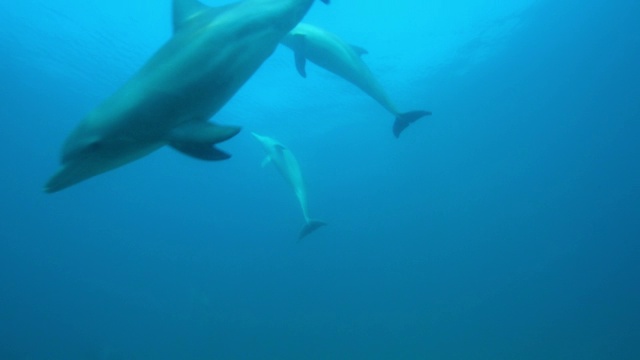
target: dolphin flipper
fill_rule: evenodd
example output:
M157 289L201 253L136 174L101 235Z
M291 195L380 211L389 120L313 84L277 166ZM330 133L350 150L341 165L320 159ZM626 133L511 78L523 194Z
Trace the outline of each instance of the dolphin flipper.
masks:
M230 155L214 147L214 144L227 140L235 135L240 131L240 127L230 126L221 126L206 122L196 122L183 125L173 130L170 135L169 145L178 151L200 160L213 161L224 160L230 158Z
M398 114L395 120L393 127L393 132L396 138L398 138L404 129L405 129L412 123L425 116L431 115L431 111L412 111L406 113Z
M299 241L303 239L305 237L319 228L323 226L327 225L327 223L320 220L309 219L301 231L299 235Z
M295 54L296 69L297 69L299 73L303 78L307 78L306 71L305 67L306 65L306 60L305 56L299 51L296 51Z
M304 35L297 34L293 36L295 45L294 48L294 53L296 68L300 75L304 78L306 78L306 39Z
M213 146L207 144L189 143L175 143L170 145L172 148L184 154L197 159L207 161L217 161L229 159L231 155L225 152L220 150Z
M365 55L369 53L367 50L362 47L354 45L350 45L353 50L360 56Z

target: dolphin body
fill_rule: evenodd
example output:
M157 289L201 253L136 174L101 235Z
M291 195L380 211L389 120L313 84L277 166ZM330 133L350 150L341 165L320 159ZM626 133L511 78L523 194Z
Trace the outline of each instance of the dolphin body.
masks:
M233 137L240 131L239 127L217 125L206 121L218 112L274 51L282 37L302 19L315 0L247 0L219 7L209 7L195 0L173 0L173 35L127 83L89 114L68 137L62 149L61 166L45 186L45 192L56 192L80 182L143 157L165 145L198 159L210 161L228 159L229 155L217 149L214 145Z
M360 56L368 53L365 49L348 44L336 35L318 27L304 23L300 23L282 40L282 44L294 50L296 67L301 76L306 77L306 71L305 67L307 59L321 67L345 79L358 87L374 99L396 117L393 127L393 133L397 137L412 123L424 116L431 115L430 111L413 111L405 113L400 113Z
M299 235L300 240L317 229L322 226L327 225L324 221L309 218L308 210L306 189L299 164L293 155L290 150L276 140L266 136L262 136L252 132L252 136L261 144L267 155L262 164L263 167L272 162L278 170L287 181L293 189L300 204L305 221L305 225Z

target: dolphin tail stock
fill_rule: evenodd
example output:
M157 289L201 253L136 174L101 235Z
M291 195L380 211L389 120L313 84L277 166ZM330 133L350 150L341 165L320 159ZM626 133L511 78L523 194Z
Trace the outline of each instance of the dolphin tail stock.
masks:
M402 113L397 115L395 121L393 125L393 133L396 138L398 138L404 129L405 129L412 123L416 121L425 116L428 116L432 114L430 111L409 111L411 112Z
M299 241L319 228L323 226L327 225L327 223L323 221L315 219L309 219L301 231L299 235Z
M229 139L239 133L241 127L231 126L223 126L205 122L198 122L185 124L173 130L170 136L169 145L176 150L184 154L200 160L213 161L225 160L232 156L216 148L214 145L218 143Z

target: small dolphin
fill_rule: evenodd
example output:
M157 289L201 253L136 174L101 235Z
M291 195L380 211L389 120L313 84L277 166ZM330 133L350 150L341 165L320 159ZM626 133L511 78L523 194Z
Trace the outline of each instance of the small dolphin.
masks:
M350 45L334 34L312 25L304 23L300 23L282 40L282 44L294 50L296 67L301 76L306 77L306 71L305 67L307 59L316 64L354 84L374 99L395 116L395 121L393 127L393 133L397 137L412 123L424 116L431 115L430 111L413 111L401 114L397 109L365 63L361 60L361 55L368 53L365 49Z
M233 4L214 8L202 4L196 0L173 0L173 36L126 84L89 114L68 137L62 151L61 167L45 186L45 192L55 192L143 157L165 145L198 159L210 161L228 159L229 155L217 149L214 145L233 137L240 131L240 127L216 125L206 121L218 112L274 51L282 37L298 23L310 8L314 0L247 0Z
M262 145L267 155L262 164L263 167L272 162L278 170L287 181L293 189L300 204L305 221L305 225L299 235L300 240L317 229L322 226L327 225L324 221L309 218L308 211L306 188L299 165L296 159L293 155L290 150L276 140L266 136L262 136L252 132L253 137Z

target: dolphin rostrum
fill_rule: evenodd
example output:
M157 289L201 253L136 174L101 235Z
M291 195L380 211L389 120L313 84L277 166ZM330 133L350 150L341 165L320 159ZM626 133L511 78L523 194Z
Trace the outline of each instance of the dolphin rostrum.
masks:
M63 147L60 170L45 185L45 192L55 192L143 157L165 145L198 159L210 161L228 159L229 155L217 149L214 145L233 137L240 131L239 127L217 125L206 121L216 114L274 51L282 37L302 19L315 0L246 0L233 4L217 7L209 7L195 0L173 0L173 35L129 81L88 115L68 137Z
M316 64L354 84L374 99L396 117L393 127L394 136L399 137L400 133L412 123L424 116L431 115L430 111L414 111L403 113L399 112L361 57L364 54L368 54L365 49L348 44L339 37L321 28L305 23L300 23L282 40L282 44L290 48L294 51L296 67L301 76L306 77L306 71L305 67L307 59Z
M325 222L315 219L311 219L308 214L307 196L306 189L298 161L293 155L290 150L276 140L266 136L262 136L252 132L252 136L261 144L267 155L262 165L265 166L269 163L273 163L274 165L293 189L299 202L305 221L305 225L299 235L299 240L311 233L320 227L326 225Z

